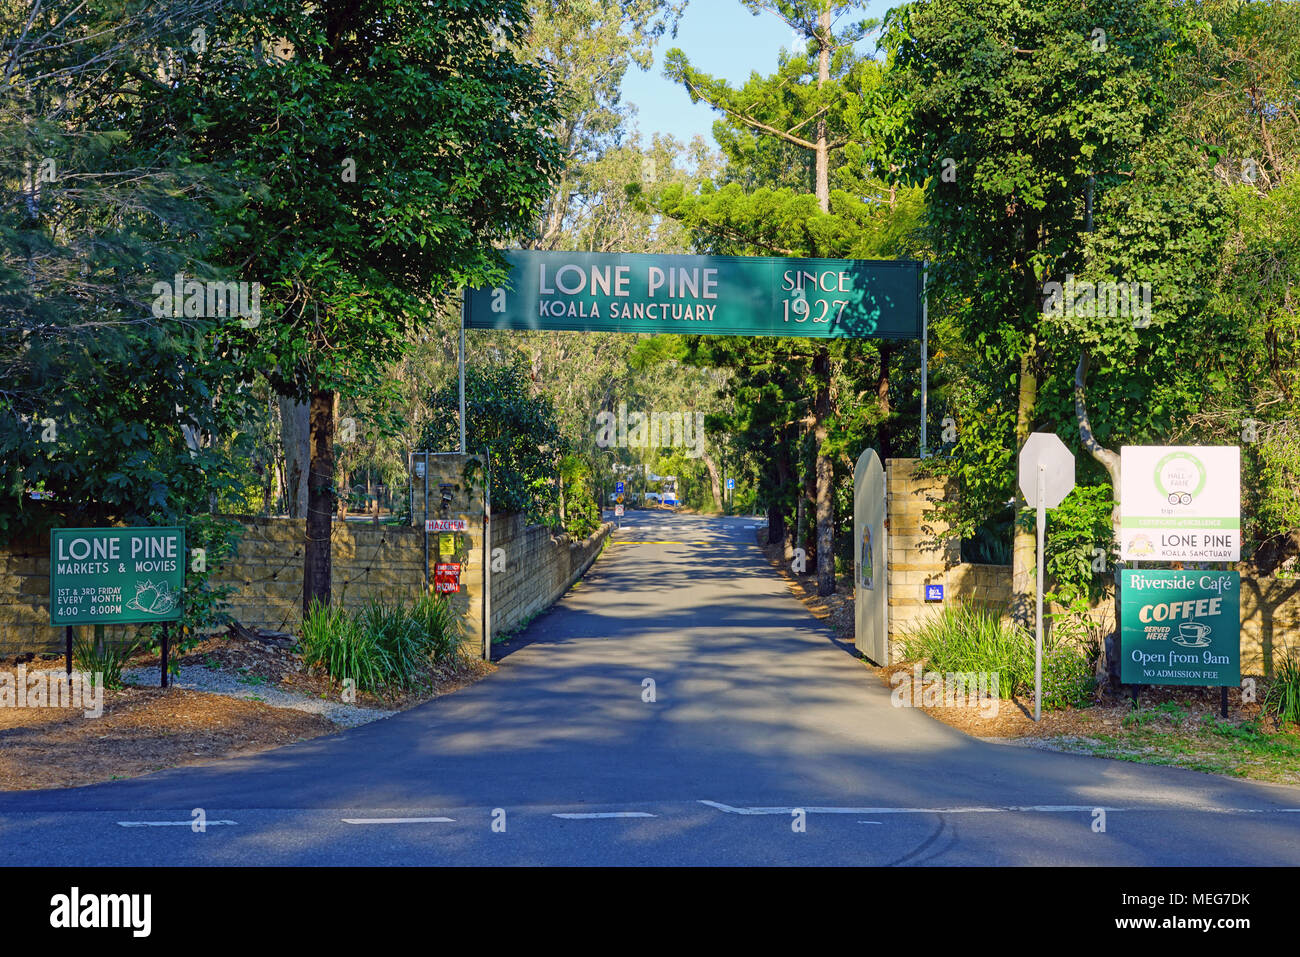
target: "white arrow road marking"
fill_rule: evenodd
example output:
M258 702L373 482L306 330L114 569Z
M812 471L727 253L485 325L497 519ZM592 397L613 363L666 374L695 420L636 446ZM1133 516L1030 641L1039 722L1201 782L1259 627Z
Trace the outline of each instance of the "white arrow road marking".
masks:
M574 813L553 813L554 817L573 820L582 819L631 818L652 818L657 816L646 812L622 811L620 812L596 812Z
M343 823L356 825L373 824L405 824L428 823L445 823L454 822L454 819L443 817L423 817L417 818L362 818L342 819Z
M181 821L121 821L115 822L121 827L156 827L179 826L191 827L198 823L202 827L207 827L221 825L234 825L238 822L230 820L200 821L196 819Z

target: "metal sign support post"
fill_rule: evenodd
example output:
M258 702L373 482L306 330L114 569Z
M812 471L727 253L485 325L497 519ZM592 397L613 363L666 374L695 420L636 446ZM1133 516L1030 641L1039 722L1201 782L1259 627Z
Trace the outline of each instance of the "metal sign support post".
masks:
M466 340L465 331L466 315L468 307L468 296L467 291L463 290L459 342L458 362L459 384L459 409L460 443L459 450L462 455L466 454L467 446L465 383Z
M168 688L168 658L170 631L170 625L165 623L162 627L161 649L160 662L160 687L164 688Z
M927 457L928 380L928 262L922 264L923 287L922 292L921 374L921 410L919 434L920 456L923 459Z
M424 527L424 565L426 592L427 593L430 585L429 572L429 542L428 517L429 471L428 452L424 451L424 497L422 517L422 523Z
M70 689L72 684L73 650L73 626L65 626L65 633L66 655L66 671L67 681Z
M486 663L492 661L491 641L492 637L491 616L491 558L490 489L490 460L488 454L485 450L483 456L483 524L482 528L483 540L482 552L483 568L482 577L483 659Z
M1040 461L1037 465L1037 551L1036 600L1035 687L1035 698L1034 721L1039 721L1041 717L1042 663L1043 653L1043 612L1044 590L1044 547L1046 516L1046 471L1044 463Z

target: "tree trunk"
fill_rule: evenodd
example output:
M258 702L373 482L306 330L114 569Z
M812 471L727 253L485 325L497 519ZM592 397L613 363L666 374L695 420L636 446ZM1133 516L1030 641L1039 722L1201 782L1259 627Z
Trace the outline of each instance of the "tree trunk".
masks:
M833 464L824 450L828 437L827 421L830 415L829 360L829 348L821 347L818 352L814 365L818 386L815 410L814 438L818 449L815 464L816 490L816 538L818 593L822 597L835 592L834 563L834 525Z
M824 114L816 121L816 144L815 157L816 195L819 207L823 213L829 213L829 151L827 137L827 124ZM822 89L830 78L831 34L831 13L829 4L819 14L817 27L819 47L818 62L818 90Z
M335 508L334 467L335 393L330 390L313 390L310 396L311 459L308 478L303 601L304 615L315 600L326 606L330 603L332 569L331 540L332 522Z
M824 596L834 593L834 559L833 466L823 449L829 433L826 424L830 410L830 366L828 348L820 347L814 362L814 376L816 383L816 396L813 428L817 451L815 464L816 540L818 579L818 594ZM823 114L816 122L816 195L819 208L824 213L829 213L829 154L826 119ZM830 80L831 32L831 11L829 3L818 14L818 90L822 89Z
M720 512L725 511L722 500L722 483L718 466L709 454L705 452L701 456L709 475L712 494L715 504Z
M1090 355L1086 349L1081 349L1079 361L1076 369L1074 397L1077 423L1083 448L1108 471L1113 487L1112 527L1116 542L1120 540L1121 475L1119 454L1102 446L1094 436L1086 406L1086 380Z
M1016 521L1013 525L1013 563L1012 596L1009 611L1014 621L1026 628L1033 628L1035 603L1034 578L1036 571L1036 534L1034 528ZM1022 356L1020 361L1018 402L1015 434L1017 457L1029 437L1032 417L1036 403L1037 377L1032 365L1034 350L1031 345ZM1015 499L1016 519L1027 504L1017 485Z
M285 461L285 488L289 518L305 518L307 514L308 486L307 478L310 466L310 432L308 404L289 397L278 396L281 425L281 435Z
M768 522L769 526L767 540L768 544L780 543L784 539L786 532L786 516L784 510L779 504L774 502L768 505Z
M889 418L891 411L889 370L892 348L882 340L879 344L879 354L880 370L877 387L877 399L882 415L877 431L879 454L882 464L892 456L891 433Z

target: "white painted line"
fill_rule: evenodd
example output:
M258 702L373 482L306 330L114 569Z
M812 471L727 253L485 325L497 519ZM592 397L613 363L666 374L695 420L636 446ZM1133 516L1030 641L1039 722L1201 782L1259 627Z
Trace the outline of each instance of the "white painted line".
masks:
M221 825L234 825L238 822L227 820L204 821L196 819L181 821L121 821L115 822L121 827L161 827L176 826L193 827L197 824L200 828Z
M1236 814L1284 813L1300 813L1300 808L1233 808L1202 806L1129 807L1125 808L1096 805L1048 805L989 807L984 806L935 808L843 807L735 807L718 802L701 799L700 803L728 813L743 815L789 815L798 809L809 814L951 814L974 813L1087 813L1100 809L1109 812L1133 812L1144 813L1190 812Z
M884 822L874 821L858 821L857 824L880 825Z
M454 822L454 819L443 817L425 817L421 818L364 818L342 819L343 823L358 825L369 824L406 824L429 823L445 823Z
M646 812L623 811L619 812L597 812L575 813L555 813L551 816L559 818L572 820L585 819L630 818L652 818L657 816Z

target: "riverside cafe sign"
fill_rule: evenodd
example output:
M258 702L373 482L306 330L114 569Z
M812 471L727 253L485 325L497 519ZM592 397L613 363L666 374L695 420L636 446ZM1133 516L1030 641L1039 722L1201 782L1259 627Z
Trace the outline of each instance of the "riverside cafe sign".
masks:
M1120 578L1121 683L1134 685L1151 684L1220 686L1222 712L1226 717L1227 687L1240 684L1240 574L1233 570L1159 569L1123 569ZM1126 561L1229 562L1240 560L1240 460L1238 447L1122 447L1121 452L1121 558Z

